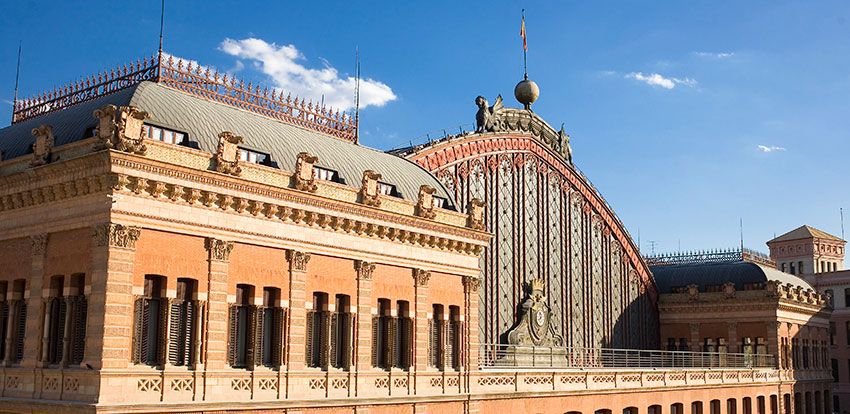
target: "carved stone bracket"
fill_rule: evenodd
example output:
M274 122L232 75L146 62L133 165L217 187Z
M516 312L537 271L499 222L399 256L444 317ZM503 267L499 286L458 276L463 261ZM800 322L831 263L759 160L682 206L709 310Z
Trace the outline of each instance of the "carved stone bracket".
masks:
M418 269L414 269L413 272L414 283L416 287L427 287L429 280L431 276L431 272L426 270Z
M295 188L301 191L314 192L318 189L315 183L315 173L314 166L318 161L318 157L305 152L301 152L297 156L295 171L293 178L295 183Z
M230 256L234 246L233 242L212 238L206 238L206 247L209 251L210 257L209 255L210 260L222 261L223 262L229 262Z
M32 167L43 165L49 163L50 161L52 151L55 141L53 129L50 125L43 124L31 130L31 134L36 138L32 146L33 157L30 163Z
M237 176L241 174L242 169L239 165L239 152L238 145L244 142L243 137L234 134L228 131L224 131L219 134L219 143L215 157L216 163L215 168L217 172L233 175Z
M295 272L306 272L308 263L310 260L312 254L308 253L292 250L287 250L287 259L290 265L290 271Z
M699 298L699 294L698 285L694 284L688 284L687 287L688 299L691 301L697 301Z
M381 174L371 170L365 170L363 174L360 192L361 200L362 203L369 206L378 207L381 205L380 194L378 186L378 181L382 178Z
M723 291L725 295L726 298L734 298L736 293L736 290L734 282L726 282L723 286Z
M355 269L357 272L357 280L372 280L374 270L376 266L369 262L358 260L354 262Z
M419 191L418 199L415 211L416 215L428 219L434 219L436 216L434 209L435 200L434 199L435 188L427 185L421 185Z
M469 276L465 276L463 279L463 284L466 292L472 294L477 293L480 287L480 283L481 281L479 277Z
M100 139L94 150L110 149L142 155L146 153L146 146L143 142L146 137L146 130L143 126L144 120L150 117L148 113L132 106L123 106L107 105L94 111L93 115L100 120L94 136Z
M46 249L49 236L48 233L31 236L31 247L32 255L38 257L42 256L46 253Z
M485 205L484 201L476 198L472 198L469 202L467 214L468 214L468 226L473 229L478 230L485 230L484 219L484 211Z
M96 246L105 246L129 249L135 249L135 245L141 233L141 228L137 227L111 223L104 223L93 228L93 237Z

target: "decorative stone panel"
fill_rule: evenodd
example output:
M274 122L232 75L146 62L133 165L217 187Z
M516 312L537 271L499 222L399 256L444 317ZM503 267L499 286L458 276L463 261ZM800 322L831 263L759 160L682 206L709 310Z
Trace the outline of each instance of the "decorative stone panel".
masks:
M308 263L311 257L310 253L301 252L293 250L287 250L287 258L290 264L290 270L296 272L306 272Z
M206 246L210 253L210 259L225 262L229 262L230 255L233 249L233 241L225 241L217 239L211 238L207 238L206 242Z
M426 185L421 185L419 191L417 204L415 210L416 215L428 219L433 219L437 216L434 210L434 194L437 190L434 187Z
M50 162L51 155L55 140L52 126L43 124L31 130L31 134L36 138L32 146L32 154L33 156L30 165L34 167L46 164Z
M475 198L470 200L468 208L468 226L473 229L480 230L485 230L484 221L484 214L485 204L482 200Z
M376 266L371 263L359 260L355 261L355 269L357 273L357 280L372 280L373 273Z
M234 134L228 131L225 131L219 134L219 142L215 158L216 162L215 168L217 172L238 176L242 173L242 169L239 165L239 150L238 145L244 142L243 137Z
M381 205L380 194L378 186L378 182L382 177L381 175L371 170L367 170L363 172L360 192L361 202L366 205L375 207L379 207Z
M99 140L94 150L110 149L142 155L146 153L147 148L143 142L146 137L146 131L143 127L144 120L150 117L148 113L131 106L123 106L107 105L94 111L93 115L98 119L98 126L94 134Z
M427 287L431 275L430 271L419 269L414 269L413 274L414 282L416 287Z
M305 152L301 152L297 156L295 171L293 178L295 183L295 188L301 191L314 192L317 190L317 186L315 182L315 173L314 166L318 161L318 157Z
M141 233L141 228L137 227L111 223L105 223L100 225L95 226L93 230L93 237L96 246L106 246L130 249L135 249L136 242Z

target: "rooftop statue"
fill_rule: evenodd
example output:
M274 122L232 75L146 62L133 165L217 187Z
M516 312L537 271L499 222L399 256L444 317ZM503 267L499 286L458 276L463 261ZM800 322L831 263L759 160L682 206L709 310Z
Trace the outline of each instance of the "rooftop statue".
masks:
M572 153L570 143L570 136L565 132L564 128L564 124L562 122L561 128L558 133L558 138L560 149L562 154L569 164L572 164Z
M476 133L491 132L498 132L504 130L503 115L503 107L501 94L497 97L493 106L488 106L488 101L483 96L479 96L474 100L479 109L476 115Z

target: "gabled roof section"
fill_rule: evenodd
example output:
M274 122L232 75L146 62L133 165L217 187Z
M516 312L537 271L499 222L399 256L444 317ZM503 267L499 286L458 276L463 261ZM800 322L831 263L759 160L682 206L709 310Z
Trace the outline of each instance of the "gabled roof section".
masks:
M838 241L845 241L840 238L813 227L806 225L797 228L775 238L766 243L771 243L785 241L807 239L815 238Z

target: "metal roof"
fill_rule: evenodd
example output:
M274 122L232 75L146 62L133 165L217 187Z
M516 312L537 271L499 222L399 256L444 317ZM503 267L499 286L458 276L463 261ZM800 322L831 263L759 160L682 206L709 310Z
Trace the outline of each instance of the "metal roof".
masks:
M744 284L765 282L774 280L785 284L789 283L796 286L800 286L806 289L813 288L807 282L796 276L759 264L742 261L737 262L671 265L650 266L650 270L655 278L659 293L671 293L673 288L695 284L699 286L700 290L704 291L706 286L715 285L722 285L728 282L734 282L737 290L744 290Z
M231 106L197 97L150 81L146 81L102 97L17 123L0 130L0 148L4 153L4 159L20 156L29 152L34 139L30 130L44 123L53 126L57 146L83 139L88 129L97 125L92 111L107 104L136 106L152 115L147 123L187 133L189 141L195 143L200 150L213 153L217 150L219 132L228 131L245 138L243 147L270 154L272 162L278 163L280 168L290 171L294 169L297 154L303 150L319 157L318 166L337 171L344 184L359 188L363 170L372 169L383 175L382 182L394 185L402 198L409 200L417 200L420 185L426 184L436 188L436 195L447 199L446 207L453 207L454 200L438 180L419 165L400 157L370 148L343 141L316 131L299 127Z

